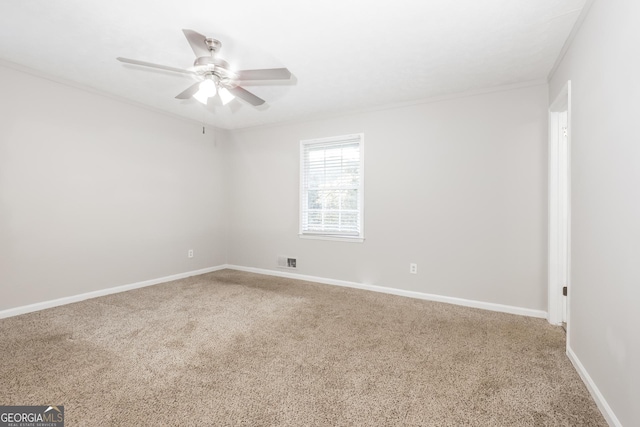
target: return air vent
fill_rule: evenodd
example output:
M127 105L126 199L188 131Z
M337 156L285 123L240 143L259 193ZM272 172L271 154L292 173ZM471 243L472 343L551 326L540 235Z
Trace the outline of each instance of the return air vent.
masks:
M295 269L297 268L297 259L292 257L280 256L278 256L278 267L282 268Z

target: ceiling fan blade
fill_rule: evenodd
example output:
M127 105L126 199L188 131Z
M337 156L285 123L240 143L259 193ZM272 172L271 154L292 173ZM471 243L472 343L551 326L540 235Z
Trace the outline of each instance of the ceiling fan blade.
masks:
M210 56L210 52L207 44L205 36L195 31L187 29L182 30L185 35L192 49L197 57Z
M197 82L179 94L174 98L179 99L188 99L190 98L199 91L199 86L201 82Z
M118 57L117 60L121 62L136 65L144 66L158 69L186 74L190 74L192 75L197 74L192 71L181 69L173 67L156 64L143 61L135 60L126 58Z
M238 97L255 106L259 106L265 103L265 101L252 93L246 90L239 86L227 89L233 94Z
M291 72L286 68L275 68L271 69L242 70L235 72L238 76L238 80L280 80L289 79L291 76Z

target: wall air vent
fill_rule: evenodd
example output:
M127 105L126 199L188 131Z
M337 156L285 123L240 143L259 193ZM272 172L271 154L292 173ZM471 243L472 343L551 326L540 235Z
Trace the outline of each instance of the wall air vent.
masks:
M278 255L278 259L277 263L278 267L282 268L295 269L297 268L297 259L293 257L279 256Z

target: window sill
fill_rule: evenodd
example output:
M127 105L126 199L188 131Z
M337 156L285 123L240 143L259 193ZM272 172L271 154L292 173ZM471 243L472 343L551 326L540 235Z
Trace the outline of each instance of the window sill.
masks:
M320 240L339 241L353 243L363 243L365 238L361 237L335 236L319 235L303 234L299 234L299 237L303 239Z

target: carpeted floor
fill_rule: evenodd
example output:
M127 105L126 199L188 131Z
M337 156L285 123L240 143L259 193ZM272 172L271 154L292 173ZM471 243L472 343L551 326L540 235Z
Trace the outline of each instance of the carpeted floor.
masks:
M564 331L541 320L401 297L227 270L0 320L0 405L65 405L66 426L444 426L607 426L564 352Z

